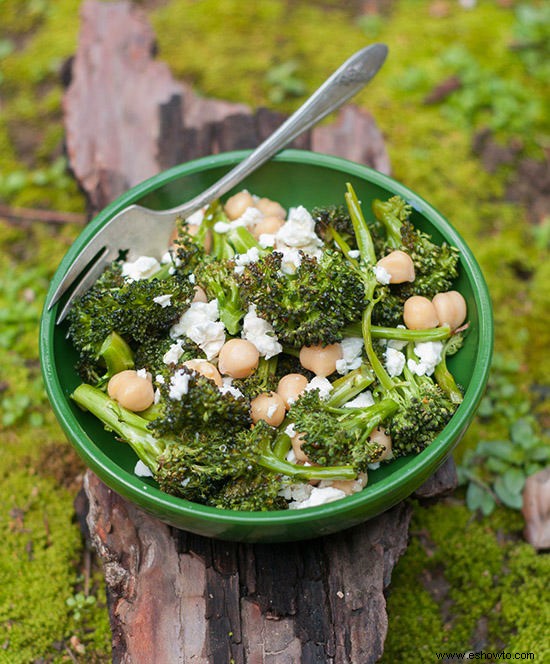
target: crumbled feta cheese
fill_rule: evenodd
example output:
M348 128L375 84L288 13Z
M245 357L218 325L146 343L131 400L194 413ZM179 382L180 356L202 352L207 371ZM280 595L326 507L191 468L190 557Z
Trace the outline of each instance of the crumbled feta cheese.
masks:
M222 385L218 388L222 394L230 394L236 398L240 398L244 397L243 393L237 388L232 385L232 378L228 376L224 376L222 379Z
M204 209L199 209L186 218L186 224L189 226L200 226L204 218Z
M182 341L176 341L176 343L172 344L168 350L163 356L163 363L167 365L176 364L179 359L183 353Z
M261 211L254 207L250 206L251 207L246 208L242 215L238 218L232 222L233 227L238 226L244 226L248 228L252 227L262 220L264 216Z
M391 274L382 266L377 265L373 267L375 277L378 283L386 285L390 283L391 278Z
M313 487L309 497L304 500L289 502L289 509L303 509L322 505L345 497L346 495L344 491L331 487L327 487L321 488L317 487Z
M292 438L296 435L296 432L294 423L289 423L286 427L284 431L285 434Z
M237 255L234 260L235 264L234 272L237 274L243 274L245 266L249 265L250 263L258 261L260 257L259 251L257 247L251 247L246 253Z
M137 377L141 378L142 379L147 379L147 372L145 368L141 368L143 369L138 369L136 372Z
M200 302L193 302L185 313L181 316L180 320L170 329L170 338L175 339L182 336L186 336L195 342L205 353L208 360L215 358L225 342L225 328L223 322L218 322L219 314L217 299L206 303Z
M163 375L161 374L157 374L155 377L155 383L161 385L165 384L165 379Z
M162 256L161 260L161 264L165 264L172 263L173 267L171 269L175 267L179 267L181 265L181 261L175 254L175 253L169 250ZM173 271L169 272L173 275Z
M310 496L313 489L311 485L303 483L296 483L283 486L278 495L283 497L287 500L291 501L291 500L299 502L306 500Z
M169 389L169 398L176 400L180 400L184 394L187 394L189 385L190 375L184 369L180 369L171 377Z
M194 274L192 273L188 275L188 280L191 284L195 284L196 282L196 278Z
M376 463L372 463L368 464L368 469L371 470L375 470L379 468L381 464L379 463L381 462L374 462Z
M276 235L274 234L265 233L259 235L258 242L262 248L271 248L275 246L276 242Z
M443 348L443 343L436 341L434 342L419 342L415 344L415 353L419 359L418 363L412 358L407 361L407 365L410 371L420 376L425 375L432 375L436 366L441 360Z
M357 250L351 250L346 253L348 253L348 257L352 259L356 259L360 257L360 251L356 249Z
M297 463L297 459L294 451L292 447L288 452L285 458L289 463L293 463L295 464Z
M285 247L302 249L306 254L313 255L321 255L320 249L323 245L322 240L315 234L315 222L310 214L303 206L290 209L287 221L283 224L276 234L277 248L284 249Z
M159 388L156 388L154 392L154 404L156 404L160 403L161 397L161 393Z
M293 275L300 266L302 262L302 258L303 254L298 249L292 248L285 248L278 250L282 254L281 267L281 271L285 274Z
M327 378L315 376L308 383L304 389L304 391L310 391L315 389L319 389L319 395L322 400L328 397L333 388L332 384L330 382Z
M406 358L404 354L400 351L390 347L387 347L384 353L385 367L391 377L399 376L402 372L405 366Z
M336 371L342 375L349 373L351 371L360 367L362 360L362 353L364 345L363 339L359 337L350 337L342 340L340 343L342 350L342 358L336 361Z
M279 342L271 324L267 321L257 316L255 305L250 305L248 311L243 320L243 326L241 336L252 343L257 349L260 355L268 359L282 352L282 346Z
M171 299L172 295L170 294L164 294L166 295L161 295L153 298L153 301L158 304L163 308L165 308L171 305Z
M156 258L147 256L141 256L132 262L124 262L122 265L122 276L128 279L135 281L148 278L157 272L160 268L160 264Z
M139 477L153 477L153 474L149 468L140 460L135 463L134 474Z
M362 408L374 405L375 402L371 392L369 391L365 391L356 396L355 398L345 403L344 403L343 407L350 408Z

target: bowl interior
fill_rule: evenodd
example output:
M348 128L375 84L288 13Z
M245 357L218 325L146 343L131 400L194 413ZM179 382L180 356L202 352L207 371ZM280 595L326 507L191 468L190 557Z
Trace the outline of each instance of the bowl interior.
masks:
M115 440L93 416L79 410L68 397L80 381L74 369L76 354L66 339L66 325L55 326L55 316L59 305L44 313L42 321L41 356L45 384L54 410L65 432L84 460L105 483L152 514L176 526L206 535L238 540L263 541L300 539L339 530L380 513L411 493L443 462L460 438L474 413L486 383L492 350L492 316L487 288L475 259L463 240L447 221L421 198L397 182L370 169L341 159L307 152L289 150L282 153L237 187L278 201L286 208L300 204L306 207L344 202L345 182L352 182L362 203L366 216L371 218L370 200L400 194L413 205L412 222L419 228L431 234L437 242L448 242L460 248L460 275L455 287L467 300L470 328L463 349L449 360L449 367L465 391L465 399L445 430L429 448L416 457L402 458L369 474L369 484L360 494L317 508L273 513L240 513L199 506L160 492L153 481L137 477L133 474L136 458L130 447ZM86 228L65 256L51 284L51 294L85 243L116 213L132 202L158 209L171 207L200 192L218 179L248 153L236 152L203 159L171 169L135 187L99 214Z

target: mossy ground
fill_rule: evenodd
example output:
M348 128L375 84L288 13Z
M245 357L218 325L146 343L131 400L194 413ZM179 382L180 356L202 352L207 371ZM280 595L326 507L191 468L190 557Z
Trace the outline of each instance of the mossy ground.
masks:
M511 378L522 395L547 382L550 304L548 250L549 220L529 220L527 207L507 201L506 186L515 173L513 163L488 174L471 147L477 131L490 126L496 142L521 141L521 158L541 159L549 141L544 123L548 103L543 78L528 72L512 43L517 40L520 6L540 10L544 3L482 0L471 11L450 0L395 0L388 14L357 18L358 2L287 2L276 0L248 3L235 0L143 2L158 36L159 50L176 75L191 81L201 93L260 106L279 98L277 108L288 112L300 102L292 91L313 89L340 61L367 42L377 40L388 43L391 55L380 76L356 99L373 113L385 136L395 176L429 200L449 218L473 248L488 281L494 303L497 353L502 357L516 360L520 370ZM0 398L1 406L0 505L0 662L109 661L109 631L102 582L97 572L83 574L83 547L72 507L81 467L49 411L41 384L38 363L37 325L49 277L79 229L75 226L51 227L37 222L21 228L0 221ZM521 521L517 513L502 508L484 520L467 511L459 492L452 500L416 508L410 547L396 568L388 600L390 621L385 662L434 659L436 650L504 649L509 652L533 651L539 662L550 656L550 616L542 601L549 557L538 555L521 539ZM79 0L0 0L0 198L12 205L82 212L85 202L65 170L62 147L60 66L76 47ZM507 421L496 418L478 419L469 430L459 450L502 435ZM436 104L426 105L423 99L438 83L458 71L470 81L469 94L461 90ZM79 621L65 601L86 587L98 601L82 610ZM548 425L548 401L532 402L541 426Z

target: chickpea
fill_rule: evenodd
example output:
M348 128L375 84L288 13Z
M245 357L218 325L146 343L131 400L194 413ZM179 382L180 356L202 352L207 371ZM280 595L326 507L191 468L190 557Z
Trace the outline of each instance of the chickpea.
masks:
M279 203L268 198L261 198L255 203L255 207L263 213L267 217L274 217L280 220L284 220L286 215L286 211Z
M146 377L140 376L136 370L124 370L112 376L108 383L107 390L110 397L118 402L122 407L135 412L143 411L152 405L154 401L154 390L151 375L147 373Z
M385 450L379 458L378 461L381 461L391 459L393 455L392 448L392 441L391 437L387 434L385 429L381 427L376 427L371 433L369 437L370 441L377 443L384 446Z
M308 383L307 378L301 374L295 373L292 374L288 374L282 377L279 382L277 388L277 392L282 399L287 409L289 409L292 403L304 390Z
M299 357L301 365L306 369L313 371L318 377L325 377L333 373L336 369L336 362L342 358L342 349L340 343L336 343L325 346L305 346L301 348Z
M410 329L427 329L438 326L439 321L435 307L428 298L421 296L413 296L405 300L403 317L406 327Z
M222 378L217 368L211 363L203 359L194 359L183 362L183 366L200 374L213 381L218 387L222 387Z
M192 302L201 302L206 303L209 301L205 292L200 286L196 285L194 290L195 292Z
M231 339L224 344L221 349L218 358L218 367L220 372L233 378L243 378L247 377L253 373L257 367L259 362L259 351L251 342L244 339Z
M268 424L274 427L279 426L284 419L286 411L284 403L281 397L274 391L269 393L263 393L254 398L251 402L250 407L250 413L252 421L256 423L263 419Z
M257 239L263 234L276 234L283 224L283 220L273 216L269 216L262 219L253 226L252 230L253 236Z
M245 211L249 207L254 207L255 203L251 194L247 190L243 190L230 197L226 202L224 208L226 213L230 220L238 219Z
M457 291L450 291L439 293L435 295L432 301L437 313L440 325L448 324L452 330L456 329L465 321L467 314L467 306L464 297Z
M309 462L309 459L305 453L302 449L305 439L301 433L298 433L292 437L291 440L292 447L297 463L302 464Z
M330 482L330 486L334 488L343 491L347 495L351 495L360 491L366 486L368 478L366 472L359 474L357 478L353 480L334 480Z
M390 283L397 284L407 282L413 282L415 278L414 264L410 256L406 253L399 250L395 250L388 254L378 261L377 266L384 268L390 275Z

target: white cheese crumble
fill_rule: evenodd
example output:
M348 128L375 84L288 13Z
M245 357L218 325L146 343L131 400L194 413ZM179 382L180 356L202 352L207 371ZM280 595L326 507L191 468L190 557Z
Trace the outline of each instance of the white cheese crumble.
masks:
M284 249L285 247L302 249L306 254L320 256L322 252L319 250L323 245L322 240L315 234L315 222L309 212L302 206L290 209L287 221L281 227L276 234L277 249Z
M178 267L181 265L181 261L175 254L175 253L169 250L163 255L161 259L161 263L164 264L172 263L174 265L169 272L173 274L175 270L173 270L174 267Z
M186 224L189 226L200 226L204 218L204 209L199 209L186 218Z
M349 373L351 371L360 367L362 360L362 353L364 345L363 339L359 337L350 337L342 340L340 343L342 350L342 358L336 361L336 371L342 375Z
M234 272L239 275L243 273L245 266L249 265L250 263L258 261L260 257L259 251L257 247L251 247L246 253L237 255L234 260L235 264Z
M278 407L277 404L273 404L269 406L266 412L266 416L269 418L270 418L274 415L277 410Z
M223 322L218 322L219 314L217 299L206 303L200 302L193 302L186 312L182 315L180 319L170 330L170 338L175 339L182 336L186 336L195 342L206 355L208 360L215 358L218 354L225 341L225 328Z
M419 342L415 344L415 353L419 359L418 363L412 358L407 361L407 365L410 371L420 376L427 375L432 375L437 364L441 361L443 348L443 343L438 341L433 342Z
M371 392L370 391L366 391L361 393L354 398L345 403L344 403L343 407L348 408L363 408L368 407L374 405L375 402Z
M296 432L294 423L289 423L286 427L284 431L285 434L292 438L296 435L297 432Z
M161 385L165 384L165 379L163 375L161 374L157 374L155 377L155 383Z
M384 353L385 366L391 378L401 375L405 365L406 359L405 355L400 351L390 347L387 347Z
M165 308L171 305L171 300L172 294L164 294L166 295L161 295L153 298L153 301L158 304L163 308Z
M184 369L180 369L171 377L169 389L169 397L174 400L180 400L182 396L188 393L188 391L190 376Z
M382 266L376 265L373 269L375 277L378 283L385 285L390 283L391 278L391 274Z
M262 248L273 248L276 243L276 235L274 234L265 233L259 235L258 242Z
M241 335L243 339L250 341L257 349L260 355L268 359L282 352L283 348L279 342L271 324L257 315L255 305L250 305L248 311L243 320L243 326Z
M309 497L303 500L290 502L289 505L289 509L303 509L318 506L344 498L346 496L345 492L330 486L321 488L317 487L313 487Z
M160 263L156 258L147 256L141 256L132 262L123 262L122 267L122 276L128 279L135 281L148 278L157 272L160 268Z
M277 495L284 497L287 501L295 501L299 502L308 499L311 494L313 488L311 485L302 483L284 485Z
M167 352L163 356L163 363L167 365L176 364L179 359L183 353L182 342L181 340L171 345Z
M139 477L153 477L153 474L149 468L140 460L135 463L134 474Z
M224 376L222 379L222 384L219 388L219 391L223 394L229 394L237 398L241 398L245 395L237 388L232 385L232 378L228 376Z
M356 249L357 250L351 250L346 253L348 253L348 257L352 259L356 259L360 257L360 251Z
M291 275L295 273L300 266L302 262L302 254L299 249L291 248L283 248L278 250L282 255L281 266L281 270L284 274Z
M137 377L141 378L142 379L147 379L147 370L144 368L140 369L139 368L136 372Z
M304 389L304 391L309 391L317 389L319 390L319 395L321 399L326 399L329 395L333 388L333 387L329 380L323 377L315 376L308 383Z

